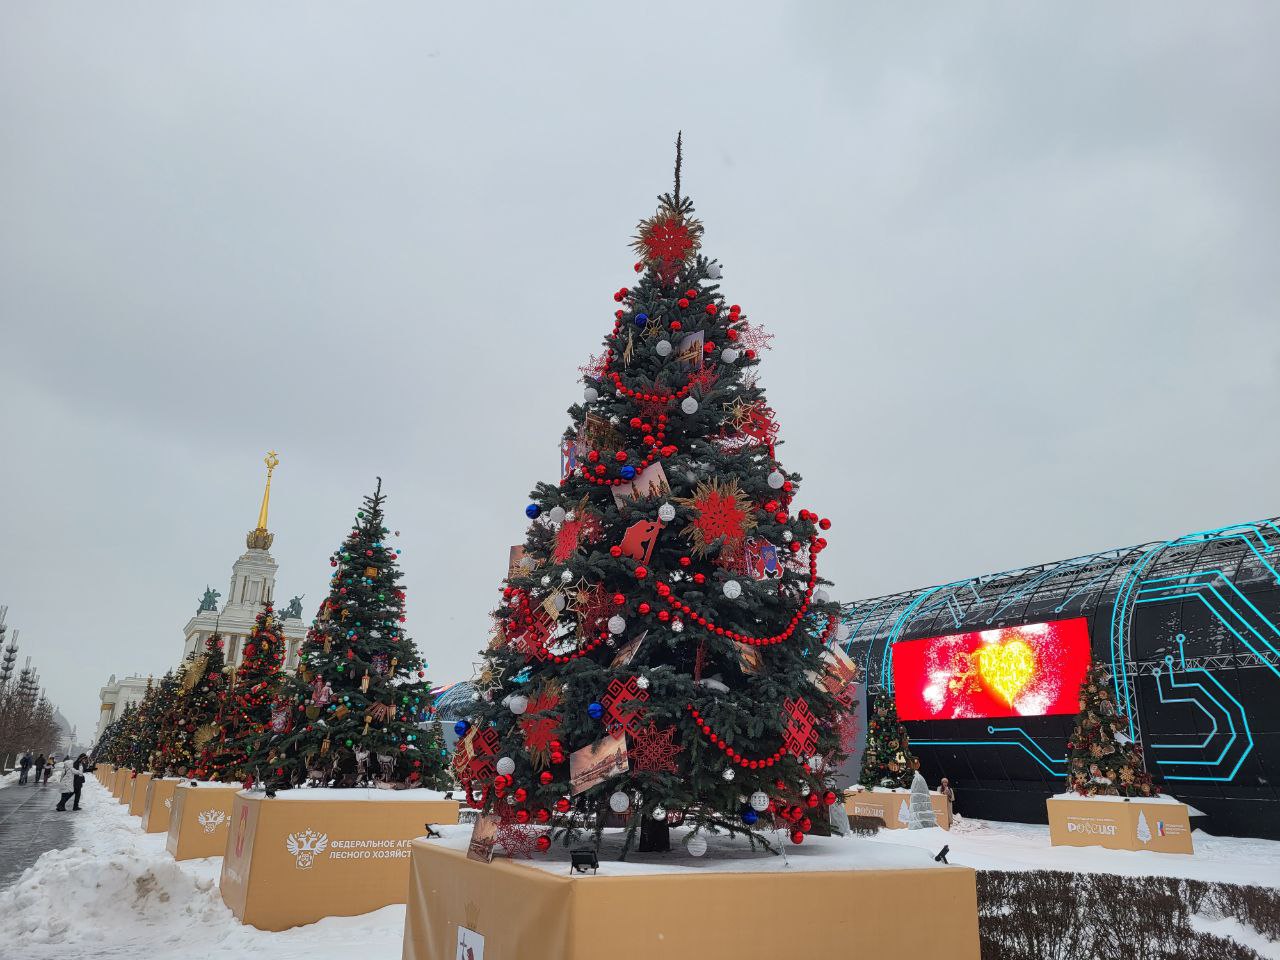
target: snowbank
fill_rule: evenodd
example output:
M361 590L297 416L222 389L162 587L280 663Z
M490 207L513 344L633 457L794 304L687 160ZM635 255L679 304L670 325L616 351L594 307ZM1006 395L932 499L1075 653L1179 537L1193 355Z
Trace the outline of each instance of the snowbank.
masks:
M276 934L240 925L221 901L217 886L221 858L175 862L164 852L165 835L141 833L138 822L94 780L85 784L84 810L76 817L76 845L45 854L10 887L0 893L0 944L13 945L16 956L38 960L73 957L94 960L138 955L153 960L199 957L203 960L240 960L244 957L270 955L275 960L344 960L355 955L375 958L400 956L405 907L396 905L360 917L335 918Z
M882 831L866 842L908 844L936 853L945 845L949 846L948 862L992 870L1054 870L1134 876L1164 876L1280 888L1280 842L1247 838L1217 837L1193 830L1194 854L1189 855L1083 847L1051 846L1047 825L1011 823L963 819L955 822L950 832L938 828Z

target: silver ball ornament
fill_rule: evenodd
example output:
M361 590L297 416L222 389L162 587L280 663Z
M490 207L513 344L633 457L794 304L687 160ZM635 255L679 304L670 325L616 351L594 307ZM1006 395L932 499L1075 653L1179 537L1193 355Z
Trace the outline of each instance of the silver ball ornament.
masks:
M501 775L509 775L513 773L515 769L515 762L509 755L499 758L496 764L497 773Z
M735 580L726 580L722 587L722 590L726 598L731 600L736 599L741 596L742 590L741 584Z
M767 480L768 486L773 489L780 489L785 482L785 478L781 471L775 470L768 475Z
M548 512L548 519L554 524L558 525L564 522L566 518L566 512L564 508L560 506L552 507Z
M620 634L626 629L626 622L624 618L618 615L614 615L609 619L607 624L609 632L615 635Z
M736 771L731 767L725 769L722 774L723 779L727 781L732 781L736 775Z
M685 839L684 844L687 852L694 857L701 857L707 852L707 841L702 835L691 835Z
M594 402L598 399L599 395L597 388L587 386L584 391L584 400L589 403Z
M507 705L510 711L515 715L522 715L527 711L529 702L527 696L516 694L507 698Z
M769 796L762 791L757 790L751 794L748 801L753 810L758 812L762 812L768 808L769 802Z
M675 519L676 511L675 507L669 503L664 503L659 506L657 513L660 521L668 523Z
M616 813L624 813L630 806L630 797L624 792L620 791L616 791L609 796L609 805L611 810Z
M697 412L699 405L697 399L687 396L681 401L681 410L687 415L691 415Z
M655 345L654 349L656 354L660 357L665 357L669 356L673 348L671 342L664 339L658 341Z
M721 359L725 362L730 364L735 363L739 356L739 353L737 349L730 347L725 347L721 353Z

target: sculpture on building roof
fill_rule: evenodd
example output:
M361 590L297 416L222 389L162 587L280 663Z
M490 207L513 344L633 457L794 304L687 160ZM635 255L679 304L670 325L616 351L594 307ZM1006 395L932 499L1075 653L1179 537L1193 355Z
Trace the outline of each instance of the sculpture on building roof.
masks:
M281 615L281 620L302 619L302 600L305 595L293 597L285 608Z
M197 613L217 610L217 602L221 595L220 592L212 589L206 584L206 589L200 602Z

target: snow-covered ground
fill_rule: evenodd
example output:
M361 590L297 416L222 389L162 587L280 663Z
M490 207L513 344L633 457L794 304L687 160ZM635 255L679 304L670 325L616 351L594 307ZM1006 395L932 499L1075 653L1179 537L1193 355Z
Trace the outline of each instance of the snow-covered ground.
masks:
M936 828L920 830L883 830L874 838L877 842L914 845L936 853L945 845L949 846L948 862L990 870L1053 870L1117 874L1131 876L1156 875L1280 888L1280 842L1254 839L1212 836L1199 831L1193 831L1194 855L1112 850L1095 847L1050 846L1048 826L964 819L954 822L951 832Z
M184 960L239 960L245 956L268 955L275 960L395 960L400 956L405 907L396 905L361 917L335 918L276 934L241 925L222 903L217 887L221 858L176 863L166 854L164 834L142 834L139 823L92 778L86 785L85 807L77 817L75 846L46 853L8 889L0 893L0 944L22 958L50 958ZM1164 875L1280 887L1280 843L1195 835L1195 856L1050 847L1046 826L962 820L952 830L884 831L871 841L830 839L787 848L794 867L832 870L834 861L861 860L863 866L931 867L930 856L946 843L951 863L1001 870L1046 869ZM603 872L706 871L730 866L718 857L696 860L681 852L659 861L638 857L626 865L603 861ZM1214 931L1252 945L1261 955L1280 957L1280 945L1264 941L1231 920L1204 921L1222 927ZM779 859L724 849L724 840L712 839L712 852L735 857L740 870L747 860L760 860L755 869L787 869ZM446 844L465 844L466 828L446 829Z
M0 955L34 959L75 957L84 960L148 957L152 960L238 960L250 956L270 956L275 960L326 960L358 956L366 960L396 960L401 954L405 907L395 905L361 917L335 918L276 934L241 925L222 902L217 887L222 858L176 862L165 852L165 834L142 834L139 822L92 778L85 785L84 809L77 815L76 846L46 853L0 896Z

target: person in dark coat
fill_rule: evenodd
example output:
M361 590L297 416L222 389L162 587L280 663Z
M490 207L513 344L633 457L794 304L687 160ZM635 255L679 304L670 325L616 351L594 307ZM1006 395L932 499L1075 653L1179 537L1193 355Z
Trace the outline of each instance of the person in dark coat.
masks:
M28 752L24 752L21 757L19 762L20 770L19 784L26 784L28 780L29 771L32 764L32 758Z
M40 754L34 762L34 781L37 785L41 785L43 778L43 773L46 762L46 755Z
M64 791L56 808L60 811L66 811L66 803L68 799L74 796L73 810L80 810L81 793L86 775L90 767L87 754L81 753L73 763L64 767L61 777ZM71 778L69 783L67 777Z

